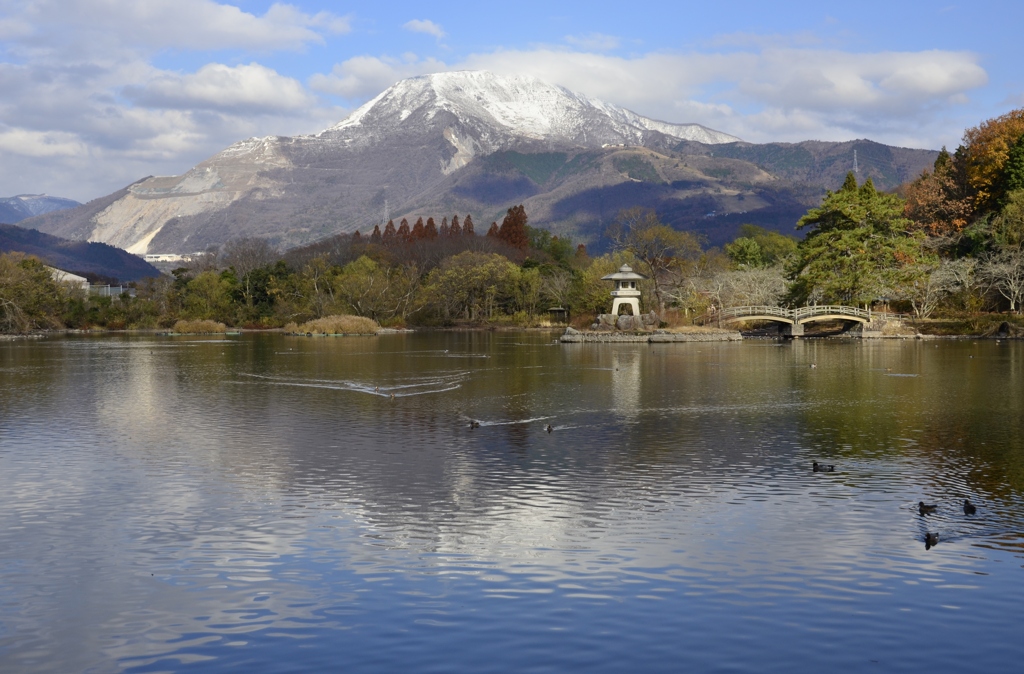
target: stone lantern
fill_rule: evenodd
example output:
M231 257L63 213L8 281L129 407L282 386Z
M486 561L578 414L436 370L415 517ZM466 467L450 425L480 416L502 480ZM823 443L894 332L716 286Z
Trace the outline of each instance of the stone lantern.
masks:
M601 280L609 280L614 281L615 286L611 293L613 300L611 315L618 315L619 309L623 305L631 306L633 316L641 316L639 298L641 293L638 287L638 282L648 277L634 272L629 265L624 264L618 272L604 276Z

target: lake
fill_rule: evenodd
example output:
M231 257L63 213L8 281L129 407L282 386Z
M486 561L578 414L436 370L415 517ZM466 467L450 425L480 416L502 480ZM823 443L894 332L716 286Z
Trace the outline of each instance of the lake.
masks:
M601 345L553 343L556 333L438 332L374 337L312 338L251 334L225 338L140 335L77 335L0 343L0 672L682 672L917 672L1011 671L1024 653L1024 343L1002 341L821 341ZM835 465L833 473L812 473L813 460ZM918 501L938 505L934 514L920 515ZM939 544L926 550L925 533L939 533ZM976 515L963 514L963 498L977 505Z

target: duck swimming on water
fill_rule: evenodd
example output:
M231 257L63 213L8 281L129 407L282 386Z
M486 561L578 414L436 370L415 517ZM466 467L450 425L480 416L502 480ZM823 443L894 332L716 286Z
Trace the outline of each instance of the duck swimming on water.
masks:
M546 429L548 433L552 433L554 429L553 429L552 425L548 424Z
M965 515L974 515L976 512L976 506L971 503L969 499L965 499L963 503L963 510Z
M835 472L835 468L834 465L830 465L820 464L816 461L813 461L812 466L813 472Z
M922 500L919 504L919 514L921 515L932 514L936 512L938 506L934 504L925 504Z
M939 542L939 533L926 533L925 536L926 550L928 550Z

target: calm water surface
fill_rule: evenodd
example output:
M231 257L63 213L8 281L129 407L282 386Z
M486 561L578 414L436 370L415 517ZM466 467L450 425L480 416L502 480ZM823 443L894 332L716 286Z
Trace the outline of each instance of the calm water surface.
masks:
M556 345L549 334L439 333L361 338L82 336L0 344L0 672L326 671L381 672L914 672L1015 671L1024 653L1024 343L986 342L825 342L645 345ZM837 465L835 474L812 474L813 459ZM969 495L979 512L967 518L959 505ZM918 515L920 500L939 505L935 515ZM926 551L924 533L939 532L940 544Z

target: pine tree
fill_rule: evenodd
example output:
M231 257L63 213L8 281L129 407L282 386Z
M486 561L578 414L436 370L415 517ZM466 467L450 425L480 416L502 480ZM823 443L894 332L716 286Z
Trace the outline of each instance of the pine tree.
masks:
M437 227L433 218L429 216L425 227L424 236L427 240L433 240L437 238L439 234Z
M422 217L417 219L417 220L412 229L411 234L411 238L415 240L422 240L425 236L425 230L424 223Z
M1006 206L1009 194L1015 191L1024 189L1024 134L1010 147L1007 160L1003 167L1001 206Z
M514 248L521 250L526 250L529 246L529 235L527 231L527 216L523 205L518 205L508 209L507 213L498 232L498 238Z
M385 228L383 235L383 241L384 245L391 245L395 242L396 236L396 230L394 226L393 220L389 220Z
M407 219L403 218L400 223L397 233L398 239L402 242L409 242L411 238L410 228Z
M463 223L463 236L475 236L474 225L470 214L467 215Z
M492 222L492 224L486 234L487 237L498 238L499 232L499 228L496 222Z
M462 236L462 229L459 223L458 215L454 215L452 219L451 225L449 230L449 234L452 238Z
M374 229L371 235L370 239L371 243L380 244L382 240L382 237L379 225L375 225Z
M443 238L448 238L450 235L450 228L448 222L447 217L442 218L442 223L439 230L439 236Z

